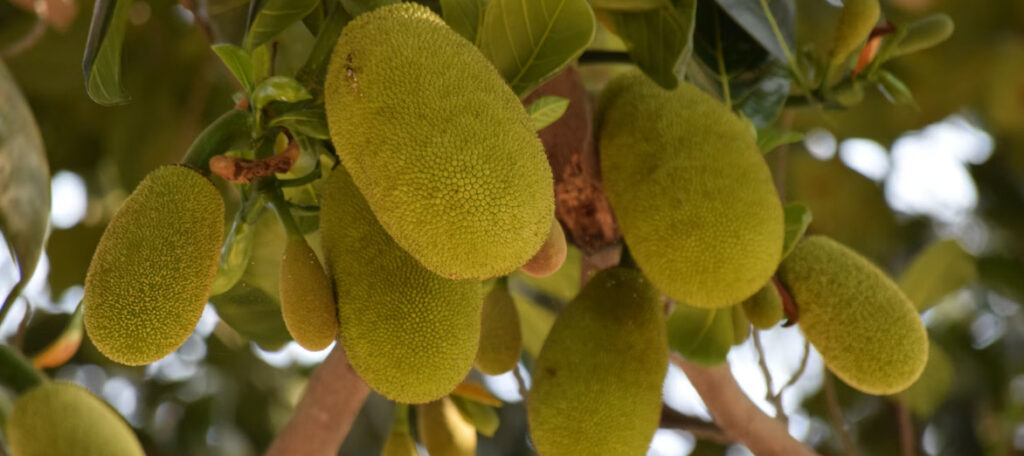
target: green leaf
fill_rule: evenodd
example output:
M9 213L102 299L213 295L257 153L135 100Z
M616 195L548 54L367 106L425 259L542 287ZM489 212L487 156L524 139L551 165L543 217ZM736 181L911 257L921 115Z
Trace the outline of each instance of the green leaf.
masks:
M950 239L933 243L917 255L899 277L898 283L920 313L938 303L941 298L962 288L972 282L977 274L976 262L974 257L962 249L958 242Z
M554 75L572 60L579 56L591 41L595 32L595 21L593 12L585 0L534 0L529 2L518 0L492 0L487 8L479 37L480 48L491 61L518 95L524 96L532 89Z
M303 22L309 32L315 36L319 34L326 15L325 10L324 3L318 0L313 10L303 18Z
M901 104L917 106L912 92L908 86L900 79L888 71L884 70L877 70L877 80L880 89L889 101L895 104Z
M312 96L304 86L296 80L292 78L284 76L271 76L257 85L252 94L252 102L255 110L260 110L272 101L278 101L292 103L313 98Z
M493 437L500 424L500 419L496 410L493 408L483 404L457 396L449 396L464 419L475 427L478 432L487 437Z
M321 26L307 60L296 74L296 79L307 86L314 88L318 93L322 91L323 82L330 55L342 30L353 17L342 7L335 7Z
M211 295L215 296L228 291L242 278L249 264L253 249L255 224L263 213L265 208L263 197L258 194L244 204L236 214L233 224L223 244L221 256L211 290Z
M122 48L132 2L131 0L97 0L94 10L87 39L83 61L83 70L87 93L94 102L103 105L114 105L126 103L130 100L124 90L121 78Z
M254 83L260 83L272 74L272 63L269 46L259 46L251 51L251 56L253 68L253 77Z
M794 3L789 0L716 0L719 6L751 35L761 46L780 61L787 62L787 57L783 46L790 50L794 49L795 24ZM766 3L781 36L777 33L764 9Z
M784 259L795 247L806 231L813 219L811 212L804 204L798 202L794 202L785 205L784 209L785 229L785 234L782 257Z
M757 142L760 149L763 154L770 152L776 148L783 145L796 143L802 141L804 137L803 133L797 131L787 130L769 126L757 129Z
M696 0L680 0L677 5L666 5L653 11L639 12L617 11L608 13L615 31L623 40L632 59L643 71L663 88L672 89L678 85L678 80L684 75L686 65L692 52L692 42L697 4Z
M8 309L29 281L35 270L47 237L47 229L50 211L50 174L43 141L30 107L7 69L0 60L0 228L19 273L19 280L7 296L2 307Z
M292 24L302 19L315 9L320 0L266 0L253 19L244 42L244 48L251 50L265 43Z
M231 73L240 83L247 93L251 93L254 85L253 74L253 64L250 54L245 50L237 46L225 43L212 45L211 48L218 56Z
M557 96L543 96L532 103L526 108L527 112L530 116L535 131L539 131L557 121L567 110L569 103L569 99Z
M483 21L487 6L489 0L440 0L443 18L450 27L471 42L480 45L477 41L479 28Z
M733 344L734 338L734 331L732 319L732 312L730 308L712 309L695 308L678 302L675 309L668 319L667 324L669 347L689 360L702 365L712 366L724 363L727 355Z
M768 59L761 67L754 71L742 72L730 78L730 87L733 94L733 106L758 127L767 127L775 123L783 109L790 91L791 81L788 71L778 62Z
M345 10L354 17L373 10L379 7L400 2L400 0L341 0L341 3Z
M270 126L278 126L286 128L294 133L298 133L313 138L325 140L329 140L330 137L326 121L324 109L312 108L290 111L282 114L276 117L270 122Z
M251 138L252 118L248 111L232 108L204 129L191 144L181 162L182 163L205 172L209 172L209 161L213 156L225 153L238 140Z
M671 5L670 0L588 0L595 10L618 11L624 11L637 12L653 10L664 6Z

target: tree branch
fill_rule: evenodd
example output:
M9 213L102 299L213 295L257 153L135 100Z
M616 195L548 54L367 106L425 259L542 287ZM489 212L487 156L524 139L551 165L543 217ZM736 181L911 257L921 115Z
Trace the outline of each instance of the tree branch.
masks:
M683 370L701 397L718 426L729 436L742 443L754 453L760 456L811 456L817 454L788 434L786 426L763 413L760 409L747 398L731 374L727 365L709 368L691 363L672 353L671 361Z
M358 376L349 363L340 342L336 344L331 353L311 377L306 390L288 423L281 429L265 456L288 456L293 455L316 456L335 456L338 451L368 395L370 390L367 384Z
M681 413L663 404L662 412L659 424L659 428L664 428L675 429L689 432L699 439L708 440L724 445L732 444L736 441L724 433L723 430L714 423L706 421L700 418Z

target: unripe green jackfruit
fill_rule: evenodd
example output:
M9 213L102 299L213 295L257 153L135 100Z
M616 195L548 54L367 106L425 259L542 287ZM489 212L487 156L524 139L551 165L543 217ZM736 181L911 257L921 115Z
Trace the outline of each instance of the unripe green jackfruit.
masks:
M818 350L829 369L850 386L867 393L879 395L896 393L907 388L920 376L928 357L928 337L914 305L881 270L852 250L824 236L812 236L804 239L783 262L779 269L779 278L790 293L799 311L799 326L809 341Z
M535 366L534 381L528 400L528 420L533 443L540 456L576 455L627 456L644 455L659 423L662 385L667 367L667 346L662 304L657 293L638 270L615 267L598 273L560 314L546 339Z
M602 174L606 191L634 260L657 288L674 299L700 308L721 308L736 304L755 293L772 275L780 259L784 234L782 205L776 195L771 176L747 125L722 104L690 84L682 83L673 92L662 89L637 70L613 80L603 93L600 141Z
M481 334L479 346L476 357L475 365L482 373L490 375L497 375L508 371L514 368L519 360L522 347L522 341L519 318L513 299L509 291L506 279L499 279L485 297L483 302Z
M527 263L520 268L525 273L531 276L538 277L543 277L551 275L559 269L565 261L567 256L567 245L563 229L557 219L553 219L551 228L547 238L541 247Z
M153 362L169 354L183 344L198 323L209 295L217 268L224 229L224 203L218 191L206 177L185 166L165 166L152 171L125 201L106 228L95 251L85 280L84 301L84 321L87 332L98 350L113 361L128 365L139 365Z
M733 335L732 344L737 345L741 344L747 340L751 333L751 324L749 319L747 318L741 305L738 304L731 307L731 316Z
M396 404L395 409L395 416L392 428L381 452L381 456L419 456L419 453L410 431L409 421L408 417L409 413L409 406L404 404Z
M75 384L59 381L44 383L33 389L18 399L6 426L6 435L12 456L144 456L144 452L133 431L119 414L108 405L84 388Z
M741 304L743 308L746 316L756 329L768 329L776 325L784 316L784 310L782 300L777 288L774 283L770 281L756 293Z
M731 308L713 309L702 309L678 303L667 321L668 344L670 348L692 362L707 366L714 366L724 363L734 341L734 328Z
M321 233L326 262L335 286L340 323L340 339L355 371L377 392L395 401L409 403L425 403L445 396L463 380L473 365L480 335L482 295L480 282L448 280L427 270L395 243L381 227L345 169L339 165L326 180L321 207Z
M554 214L553 178L543 148L521 103L489 61L472 44L456 33L428 8L411 2L384 6L356 18L345 27L332 54L325 86L325 106L332 140L341 159L383 227L399 245L430 270L448 278L488 278L503 275L525 264L538 251L548 234Z
M440 400L417 406L417 424L420 440L431 456L472 456L476 454L477 439L476 430L460 413L450 397L445 397Z
M279 287L282 315L289 332L296 342L308 350L322 350L329 346L337 335L339 326L336 305L331 284L315 253L304 239L293 239L288 241L281 261Z

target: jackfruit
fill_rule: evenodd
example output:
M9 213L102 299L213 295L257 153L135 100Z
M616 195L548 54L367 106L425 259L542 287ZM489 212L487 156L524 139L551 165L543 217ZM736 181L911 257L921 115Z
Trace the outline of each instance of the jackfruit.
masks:
M163 166L150 173L124 202L105 230L95 251L85 279L84 302L84 321L87 332L98 350L113 361L128 365L148 364L166 356L183 344L198 323L209 295L218 264L224 229L224 203L218 191L206 177L185 166Z
M541 456L575 455L628 456L644 454L658 426L662 406L661 391L667 368L667 346L662 304L659 295L638 270L614 266L595 275L576 298L562 310L544 343L535 365L533 386L528 396L528 420L534 446Z
M507 279L498 279L483 301L481 335L475 363L478 370L484 374L496 375L509 371L515 367L519 359L522 348L522 339L518 314L512 297L509 291Z
M466 375L472 367L480 337L482 290L480 282L448 280L424 268L396 244L381 227L345 169L339 166L326 179L321 206L321 234L326 261L336 292L340 325L340 338L353 368L375 391L397 402L420 403L435 400L449 393Z
M305 348L313 351L325 349L334 341L339 327L336 304L330 282L316 255L304 239L298 238L288 241L281 261L279 284L282 316L289 332L296 342Z
M844 0L843 6L835 32L829 64L831 68L836 68L840 65L867 40L872 30L878 21L880 14L879 0Z
M773 282L769 282L756 293L741 304L743 308L746 316L756 329L768 329L776 325L785 315L781 296L779 294L778 290Z
M440 400L417 406L417 425L420 439L430 456L475 456L477 441L476 429L464 419L451 399L445 396Z
M799 326L809 341L818 350L829 369L850 386L866 393L880 395L897 393L907 388L920 376L928 357L928 337L913 304L881 270L857 253L829 238L820 235L805 238L783 262L779 269L779 277L799 309Z
M742 344L750 336L751 330L750 331L751 324L748 318L747 318L741 305L734 305L731 309L731 318L733 334L732 344L737 345Z
M922 312L938 303L940 299L973 281L977 273L975 259L954 240L944 240L932 244L916 256L909 266L905 269L899 278L898 283L907 296L915 305L918 312Z
M388 437L381 452L381 456L419 456L419 453L410 431L408 416L408 405L402 404L396 404L395 409L395 419Z
M527 263L520 268L524 273L536 277L543 277L551 275L558 270L562 266L566 259L567 253L567 244L563 230L557 219L553 219L551 228L547 237L544 243L541 247Z
M33 389L18 399L6 425L6 435L12 456L144 456L144 452L133 431L120 415L107 404L84 388L75 384L61 381L56 381L43 384Z
M678 303L667 321L668 344L670 348L692 362L707 366L719 365L725 362L734 340L734 329L731 309L727 308L717 309L702 309Z
M553 178L544 150L521 103L491 63L472 44L456 33L426 6L398 2L359 16L345 27L332 54L325 84L325 104L330 135L341 159L382 226L402 248L431 271L449 278L488 278L507 274L526 263L546 240L554 213Z
M780 259L784 235L783 212L769 172L747 124L734 115L724 105L686 82L671 92L662 89L636 69L612 81L602 96L602 123L600 135L601 165L605 188L626 241L638 266L657 288L674 299L700 308L719 308L736 304L755 293L772 275Z

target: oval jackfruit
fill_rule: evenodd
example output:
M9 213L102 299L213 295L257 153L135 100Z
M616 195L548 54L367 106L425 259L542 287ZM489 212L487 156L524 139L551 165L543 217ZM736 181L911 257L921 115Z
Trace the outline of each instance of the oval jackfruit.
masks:
M522 341L519 318L513 299L508 288L507 279L499 279L485 297L483 302L481 336L475 364L480 372L490 375L497 375L508 371L514 368L518 362L522 348Z
M598 273L560 314L545 341L535 365L533 386L529 393L528 408L529 427L536 450L542 456L574 455L631 456L645 454L658 424L662 405L661 394L663 381L667 368L667 347L663 307L658 294L638 270L616 267Z
M829 369L850 386L867 393L879 395L897 393L907 388L920 376L928 357L928 340L925 329L913 304L881 270L852 250L825 236L806 237L783 262L779 269L779 277L792 297L799 311L799 326L809 341L818 350Z
M306 349L315 351L326 349L337 336L339 326L335 301L330 282L315 253L304 239L290 239L286 245L280 267L279 289L282 315L289 332L296 342Z
M741 305L738 304L731 307L731 319L733 336L732 343L733 345L737 345L741 344L747 340L751 333L751 321L747 318Z
M602 97L602 123L600 135L601 165L605 188L623 235L638 266L657 288L677 301L704 308L719 308L736 304L755 293L772 275L780 259L784 235L782 206L774 190L771 175L747 126L721 103L686 82L673 91L665 91L637 70L611 81Z
M479 282L449 280L430 272L397 245L379 225L372 212L344 168L338 166L326 180L321 207L321 228L323 249L336 292L340 325L340 339L354 369L377 392L395 401L409 403L429 402L447 394L461 382L472 367L477 350L481 324L482 288Z
M525 264L538 250L547 236L555 210L552 174L542 146L521 103L489 61L472 44L456 33L426 6L398 2L359 16L345 27L332 54L325 86L325 106L332 140L341 159L385 230L408 252L431 271L449 278L488 278L503 275Z
M107 404L84 388L68 382L55 381L46 383L33 389L18 399L7 423L6 433L12 456L144 456L144 452L133 431L119 414Z
M185 166L163 166L150 173L124 202L105 230L95 251L85 280L84 301L84 321L87 332L98 350L113 361L128 365L139 365L153 362L169 354L183 344L198 323L208 298L217 269L224 230L224 203L218 191L206 177Z
M725 362L734 340L734 328L731 308L713 309L702 309L678 303L667 321L667 329L668 341L670 348L692 362L707 366L719 365Z
M565 262L567 255L567 245L563 229L557 219L553 219L551 228L547 237L544 243L541 247L527 263L520 268L525 273L534 277L545 277L550 275L557 271Z
M408 415L409 415L409 406L404 404L396 404L395 409L395 416L391 430L382 450L381 456L419 456L419 453L410 431Z
M425 404L417 407L417 425L420 439L430 456L472 456L476 454L477 439L476 430L470 423L466 421L450 398L445 397L440 400Z
M770 281L756 293L741 304L746 316L753 326L758 329L769 329L775 325L785 317L782 299L773 281Z

